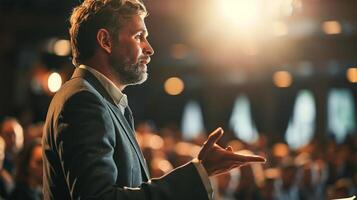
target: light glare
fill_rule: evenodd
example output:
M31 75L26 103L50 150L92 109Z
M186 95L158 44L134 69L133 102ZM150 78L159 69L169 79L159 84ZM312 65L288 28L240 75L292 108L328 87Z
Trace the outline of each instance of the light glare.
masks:
M347 71L347 79L352 83L357 83L357 68L349 68Z
M276 36L283 36L287 34L288 32L288 28L286 24L282 22L278 21L276 22L274 22L273 25L273 34Z
M220 3L221 7L221 11L224 18L230 22L240 27L247 27L256 25L259 20L261 17L261 3L257 0L227 0L223 1L219 0L218 2Z
M184 89L184 83L180 78L176 77L171 77L165 81L164 88L166 92L170 95L177 95L181 93Z
M327 21L323 23L322 26L323 31L327 34L337 34L341 33L341 26L339 22L337 21Z
M69 55L71 50L70 43L68 40L57 40L54 44L54 45L53 49L55 54L59 56L65 56Z
M277 87L284 88L289 87L292 83L292 77L290 73L286 71L280 71L276 72L273 76L273 79L274 83Z
M48 87L50 91L51 92L53 93L58 91L60 88L62 84L62 79L60 75L56 72L52 72L54 73L51 73L48 79Z

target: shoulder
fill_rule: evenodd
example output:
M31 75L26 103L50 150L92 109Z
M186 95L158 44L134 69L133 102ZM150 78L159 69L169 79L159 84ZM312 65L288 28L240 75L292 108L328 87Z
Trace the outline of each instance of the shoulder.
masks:
M76 108L74 107L80 108L89 106L94 105L97 107L105 108L105 101L103 97L89 82L82 78L79 77L71 79L64 84L61 88L54 96L49 106L48 111L46 118L46 122L51 119L56 121L57 117L64 111L65 107Z

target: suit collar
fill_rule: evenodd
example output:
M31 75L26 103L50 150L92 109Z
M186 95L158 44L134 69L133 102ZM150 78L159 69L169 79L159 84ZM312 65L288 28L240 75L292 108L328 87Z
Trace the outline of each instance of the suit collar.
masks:
M116 104L110 95L104 87L100 82L92 73L85 69L76 67L72 76L71 79L78 78L80 78L79 77L84 79L92 85L95 89L97 91L108 101L113 104L116 105Z
M117 105L121 107L119 108L123 111L125 107L129 106L128 105L127 96L123 93L122 92L120 88L122 86L118 85L117 85L105 75L93 68L89 66L84 65L80 65L78 68L86 69L87 70L92 73L95 77L101 84L105 89L107 92L111 97L115 103Z

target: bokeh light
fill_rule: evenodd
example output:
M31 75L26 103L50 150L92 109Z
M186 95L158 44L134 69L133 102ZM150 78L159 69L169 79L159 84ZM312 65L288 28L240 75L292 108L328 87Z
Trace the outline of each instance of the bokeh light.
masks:
M322 28L325 33L326 34L330 35L333 34L337 34L341 33L342 29L340 23L337 21L325 21L324 23L323 21Z
M279 71L275 72L273 76L273 80L274 84L278 87L283 88L289 87L292 83L292 77L290 73L286 71Z
M347 71L347 78L349 81L349 82L353 83L357 83L357 68L349 68Z
M184 89L184 83L180 78L176 77L171 77L165 81L164 88L167 94L168 93L170 95L177 95L181 93Z
M69 40L65 40L61 39L63 40L58 40L54 43L53 50L54 53L59 56L66 56L70 54L71 50L70 44Z
M57 72L53 72L53 74L52 72L48 78L48 88L52 93L57 92L60 88L62 84L62 80L61 76Z

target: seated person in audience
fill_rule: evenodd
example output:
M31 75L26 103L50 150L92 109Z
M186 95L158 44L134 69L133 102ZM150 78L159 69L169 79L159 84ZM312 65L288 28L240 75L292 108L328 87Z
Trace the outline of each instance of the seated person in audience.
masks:
M5 154L5 142L3 138L1 136L0 138L0 200L4 198L7 198L9 193L8 188L10 187L7 185L13 185L13 180L11 176L7 171L3 169L3 165Z
M16 186L12 194L10 199L17 200L38 200L42 199L42 184L43 176L42 147L40 139L38 139L30 142L23 150L20 154L17 161L16 176L15 175Z
M23 129L19 122L14 118L6 118L3 122L1 126L0 135L4 140L6 145L5 152L4 169L5 169L10 173L12 174L14 168L16 156L18 152L22 149L24 140Z

